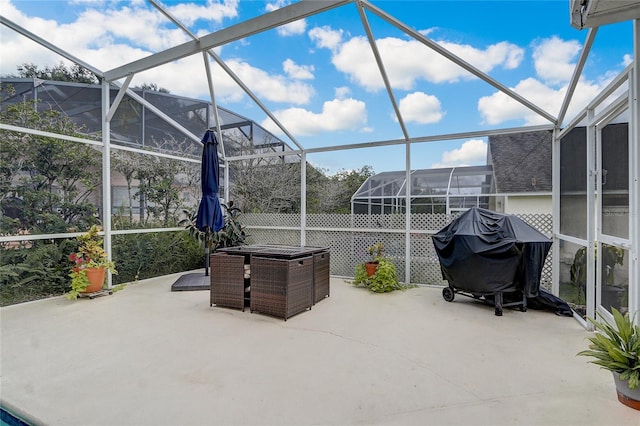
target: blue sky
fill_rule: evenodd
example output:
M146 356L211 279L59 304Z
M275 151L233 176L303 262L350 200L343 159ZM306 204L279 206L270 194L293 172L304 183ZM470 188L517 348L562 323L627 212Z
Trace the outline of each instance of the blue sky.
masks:
M225 46L215 51L303 145L309 148L403 138L370 49L355 5L351 4ZM371 1L373 5L456 54L553 115L559 111L565 91L588 31L570 27L569 1L414 1ZM500 93L495 88L464 71L373 14L366 14L410 136L417 137L549 123ZM190 40L146 1L77 0L73 1L30 1L0 0L0 14L104 71ZM601 27L569 112L568 119L632 60L632 25L629 21ZM199 37L293 2L289 1L162 1L164 5ZM136 75L132 84L155 83L176 94L209 100L201 54ZM411 149L411 168L424 168L485 164L486 140L478 139L416 144ZM406 156L403 145L310 155L308 160L331 173L371 165L376 172L404 169ZM27 62L45 66L59 63L61 58L2 26L0 32L2 46L0 74L15 73L18 65ZM218 104L258 122L288 141L244 92L212 62Z

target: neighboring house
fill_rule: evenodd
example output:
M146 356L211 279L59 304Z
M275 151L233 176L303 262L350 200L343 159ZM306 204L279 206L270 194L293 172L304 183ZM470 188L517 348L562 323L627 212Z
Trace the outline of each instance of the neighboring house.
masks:
M488 137L487 164L493 166L493 175L491 193L495 194L491 199L490 209L501 212L513 214L550 214L552 210L552 131L544 131L524 132L492 136Z

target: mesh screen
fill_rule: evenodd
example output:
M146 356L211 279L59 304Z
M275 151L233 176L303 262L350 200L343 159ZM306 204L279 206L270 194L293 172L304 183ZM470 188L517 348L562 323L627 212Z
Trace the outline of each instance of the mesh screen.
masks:
M404 215L371 215L318 214L307 216L306 245L327 247L331 249L330 271L331 275L352 277L356 265L368 259L367 248L374 243L383 242L387 256L395 263L400 281L406 282L405 263L405 250ZM439 262L432 241L431 236L449 223L456 215L434 214L412 214L411 218L410 243L410 274L408 281L413 284L446 285L441 275ZM239 220L247 229L249 244L275 244L296 245L300 244L300 214L243 214ZM552 216L548 214L526 214L517 216L542 233L550 236L552 228ZM553 249L547 257L542 273L541 286L551 290Z

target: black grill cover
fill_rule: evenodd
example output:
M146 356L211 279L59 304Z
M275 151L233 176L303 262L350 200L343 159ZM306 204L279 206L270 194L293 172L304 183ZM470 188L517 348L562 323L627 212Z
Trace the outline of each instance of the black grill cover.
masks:
M503 214L480 208L471 208L433 236L433 243L440 262L443 277L454 288L473 293L488 294L500 292L523 291L526 297L534 297L538 295L541 274L545 259L551 247L552 241L543 234L515 216Z

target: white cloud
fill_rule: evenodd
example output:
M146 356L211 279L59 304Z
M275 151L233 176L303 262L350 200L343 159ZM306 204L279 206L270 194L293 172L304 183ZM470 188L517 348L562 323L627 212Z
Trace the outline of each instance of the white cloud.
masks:
M497 92L492 95L480 98L478 102L478 109L485 123L492 125L499 124L511 120L524 120L525 125L551 124L549 121L514 100L502 92ZM556 90L533 78L528 78L518 83L513 90L552 115L557 115L566 93L567 85ZM600 92L607 81L597 83L581 80L577 86L566 116L572 117Z
M306 20L302 19L290 23L279 27L277 29L278 34L282 36L290 36L304 34L306 30Z
M28 17L16 9L10 1L0 0L0 5L3 15L100 70L106 71L183 42L190 39L181 30L177 30L167 19L158 12L149 8L145 1L128 2L124 7L121 3L112 3L105 11L88 7L71 23L59 24L52 20ZM195 55L137 74L132 81L133 86L151 82L176 94L191 97L208 97L209 92L201 55ZM276 102L285 102L295 105L306 105L315 93L312 87L299 81L290 82L286 75L272 75L239 59L225 62L261 99ZM2 31L2 60L0 64L0 74L17 74L17 64L33 63L41 68L67 62L57 55L3 26ZM228 0L222 3L215 2L180 4L169 8L181 19L190 23L206 18L213 25L219 24L224 18L237 16L238 0ZM218 101L229 102L242 100L244 93L231 78L216 65L212 66ZM297 66L297 78L309 77L307 73L313 71L313 67Z
M441 163L432 164L432 168L454 167L484 164L486 163L487 148L487 144L484 140L478 139L474 139L464 142L459 148L449 151L445 151L442 155Z
M626 54L623 56L623 60L621 64L624 68L633 62L633 59L632 55L628 54Z
M555 85L563 83L571 79L575 66L573 61L580 52L581 46L576 40L565 41L555 36L550 38L537 41L533 45L533 54L534 64L537 75L541 78L548 84Z
M308 104L315 92L312 86L298 81L291 82L283 76L269 74L264 70L254 67L246 62L235 60L237 61L226 61L229 66L248 87L262 99L275 102L284 102L298 105Z
M474 78L471 74L418 41L389 37L375 40L384 62L392 87L405 90L411 90L419 79L434 83L455 82L460 80ZM358 36L341 43L342 33L327 27L313 29L308 33L318 47L329 48L333 53L332 61L337 69L349 75L351 79L369 91L376 91L385 87L368 41L365 37ZM508 42L497 43L484 49L480 49L467 45L441 41L439 44L484 72L488 72L497 67L513 69L521 63L523 56L523 49Z
M287 6L292 3L290 0L274 0L276 1L266 2L265 7L265 11L267 12L271 12L276 10Z
M440 121L444 115L442 111L440 102L438 98L432 95L428 95L422 92L415 92L405 96L404 98L399 101L399 109L405 122L414 122L420 124L425 124L436 123ZM397 119L394 114L392 118Z
M350 98L348 99L335 99L331 101L324 102L322 110L319 114L302 108L291 108L274 112L275 117L294 135L312 135L324 132L335 132L345 130L361 130L366 125L367 119L366 104L361 101ZM275 134L283 134L270 119L263 121L262 126Z
M96 4L101 9L92 9L93 2L85 2L86 8L71 22L60 24L53 20L29 17L16 9L10 1L2 0L0 4L4 16L84 61L104 71L141 58L156 52L186 41L190 38L171 23L158 11L149 8L145 1L125 3L107 3L105 10L103 2ZM59 63L63 58L40 47L36 47L33 42L3 26L2 31L2 53L3 59L0 70L3 74L16 72L16 65L27 62L42 66L48 66ZM209 22L213 27L219 27L223 19L237 16L238 0L227 0L222 3L213 2L182 4L170 6L169 10L185 23L191 24L197 21Z
M342 40L343 32L342 30L334 30L327 26L317 27L311 29L308 33L308 35L312 41L316 43L317 47L322 48L326 48L332 51L336 50L339 46Z
M564 100L569 82L573 74L575 66L574 60L580 51L581 45L576 41L565 41L555 36L550 38L539 40L532 44L534 64L539 79L531 77L520 81L512 90L553 116L557 115ZM500 124L510 120L523 120L523 125L531 125L550 124L549 121L501 92L496 92L489 96L481 97L478 102L478 108L484 123L492 125ZM594 81L581 77L574 92L565 118L569 120L588 104L618 73L612 72L604 72ZM621 65L625 66L630 57L626 54Z
M189 3L177 3L173 5L169 2L167 8L178 20L189 26L199 20L210 21L218 23L222 22L226 18L238 17L238 12L239 0L225 0L221 2L214 2L209 0L205 2Z
M292 59L288 59L283 62L283 69L288 76L292 78L299 79L314 79L313 70L314 72L314 65L300 65L296 64Z
M335 98L339 99L343 99L347 97L351 92L350 88L346 86L341 86L343 87L339 87L335 88Z

